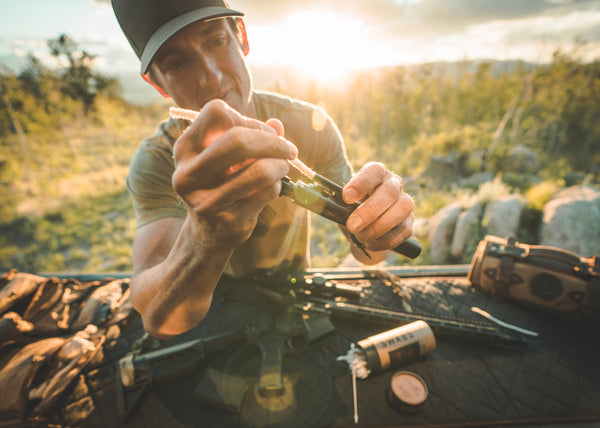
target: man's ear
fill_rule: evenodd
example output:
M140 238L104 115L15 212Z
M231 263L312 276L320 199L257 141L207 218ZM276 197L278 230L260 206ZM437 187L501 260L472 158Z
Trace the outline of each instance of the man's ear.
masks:
M160 86L153 81L151 79L148 73L141 75L144 80L149 83L165 98L170 98L170 97L166 91Z
M245 56L247 56L249 52L249 43L247 37L244 21L240 18L236 18L236 23L238 30L238 36L241 47L243 52Z

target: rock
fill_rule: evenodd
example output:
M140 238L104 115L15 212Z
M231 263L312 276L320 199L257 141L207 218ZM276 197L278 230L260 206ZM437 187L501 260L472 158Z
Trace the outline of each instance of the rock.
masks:
M486 234L502 237L517 236L521 214L526 203L522 196L518 195L512 195L490 202L486 206L482 223L486 230Z
M414 220L412 227L413 231L413 236L417 238L422 238L428 236L429 220L428 218L420 217L416 217Z
M475 203L474 205L459 214L457 219L450 250L452 255L457 258L464 256L479 239L480 221L483 210L481 203Z
M535 173L539 170L541 163L538 155L532 150L523 145L519 144L511 148L508 153L507 164L507 170L523 174L531 174Z
M443 208L430 218L429 223L430 259L430 263L435 264L442 264L447 263L450 257L450 249L454 233L455 226L458 216L463 210L461 206L457 201Z
M557 193L553 199L544 206L540 237L540 245L554 246L570 251L582 256L600 255L600 190L592 186L581 185L567 188Z
M439 187L448 187L457 182L461 177L457 152L453 152L447 155L435 155L431 156L429 165L425 169L420 175L420 177L429 177L434 184Z
M585 181L588 176L589 175L584 172L580 171L575 171L565 174L564 179L566 186L570 187L572 186L576 186L581 184Z
M484 183L492 181L495 175L490 172L477 172L466 178L459 180L459 184L461 188L477 189Z

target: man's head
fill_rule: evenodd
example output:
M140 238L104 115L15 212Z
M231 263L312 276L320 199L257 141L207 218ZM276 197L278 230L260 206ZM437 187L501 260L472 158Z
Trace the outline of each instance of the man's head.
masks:
M224 0L112 0L113 9L124 34L141 62L141 75L146 74L153 58L159 49L170 37L183 28L195 22L234 16L243 16L243 13L230 9Z
M245 59L249 49L243 21L239 18L242 14L229 8L223 0L112 0L113 8L125 35L140 59L142 75L164 95L170 96L179 106L198 110L211 99L220 98L242 114L250 114L252 81Z

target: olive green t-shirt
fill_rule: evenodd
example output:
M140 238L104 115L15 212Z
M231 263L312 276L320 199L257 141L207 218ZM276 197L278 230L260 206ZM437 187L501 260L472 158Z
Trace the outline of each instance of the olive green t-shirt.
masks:
M281 95L262 91L253 91L253 97L258 119L264 121L270 118L278 118L284 125L286 138L298 147L300 160L323 176L343 185L352 177L352 168L347 158L342 138L332 119L319 107ZM279 197L267 206L260 214L258 223L249 239L235 250L226 269L227 274L239 276L251 275L256 269L295 270L307 267L309 260L309 236L310 216L306 210L297 206L285 197ZM160 124L155 134L141 142L131 161L127 182L127 187L132 199L138 228L159 219L169 217L186 218L187 210L172 187L171 179L174 169L172 154L173 144L189 124L185 121L170 119ZM290 167L290 177L295 180L303 177Z

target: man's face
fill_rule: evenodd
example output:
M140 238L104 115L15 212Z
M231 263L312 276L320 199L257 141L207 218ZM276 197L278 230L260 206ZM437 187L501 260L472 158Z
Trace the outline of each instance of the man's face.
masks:
M251 99L252 79L245 60L248 46L244 30L238 35L224 18L210 21L194 23L173 35L159 50L152 63L152 75L154 82L164 89L181 108L199 110L209 101L217 98L223 100L236 110L245 115L251 115Z

